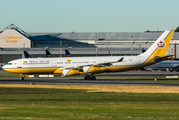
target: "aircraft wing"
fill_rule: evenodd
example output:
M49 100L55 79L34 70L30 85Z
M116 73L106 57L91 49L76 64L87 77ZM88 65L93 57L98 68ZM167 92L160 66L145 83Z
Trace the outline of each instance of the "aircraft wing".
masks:
M116 61L112 62L100 63L92 65L94 66L109 66L113 63L122 62L124 58L122 56L122 58Z
M96 66L100 67L105 66L109 66L113 63L122 62L124 58L124 57L120 58L119 60L110 62L99 63L95 64L89 64L78 66L70 66L62 68L58 69L60 70L69 69L81 69L85 66Z

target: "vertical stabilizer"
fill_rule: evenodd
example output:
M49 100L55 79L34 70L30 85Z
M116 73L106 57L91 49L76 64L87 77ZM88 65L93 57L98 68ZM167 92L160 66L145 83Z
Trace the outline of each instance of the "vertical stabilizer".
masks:
M165 31L153 44L149 49L140 55L138 56L145 56L154 57L156 56L161 57L165 56L167 51L170 44L170 42L173 36L174 32L173 30L171 31Z
M48 50L44 50L46 51L46 57L52 57L52 55Z
M31 57L28 53L27 51L23 51L24 53L24 57L27 58L31 58Z
M67 50L65 50L66 56L68 57L72 57L71 53Z

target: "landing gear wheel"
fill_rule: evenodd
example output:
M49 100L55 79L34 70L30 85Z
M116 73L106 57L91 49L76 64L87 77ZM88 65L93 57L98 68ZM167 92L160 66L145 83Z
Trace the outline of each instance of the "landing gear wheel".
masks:
M24 77L20 77L20 80L24 80Z
M91 80L96 80L96 78L97 77L93 76L92 75Z
M87 75L83 78L86 80L91 80L89 79L93 80L96 80L96 77L95 76Z
M90 76L85 76L84 79L86 80L90 80Z
M171 68L168 70L171 72L173 72L173 69Z

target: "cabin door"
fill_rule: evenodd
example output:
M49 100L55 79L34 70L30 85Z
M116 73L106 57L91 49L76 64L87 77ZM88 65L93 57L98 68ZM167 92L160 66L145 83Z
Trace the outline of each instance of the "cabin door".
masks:
M57 62L54 60L52 64L52 67L57 67Z
M22 61L18 61L17 64L17 68L22 68Z

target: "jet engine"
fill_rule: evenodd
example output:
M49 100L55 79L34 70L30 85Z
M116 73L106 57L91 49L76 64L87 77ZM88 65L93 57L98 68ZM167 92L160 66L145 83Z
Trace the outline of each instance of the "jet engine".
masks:
M63 69L62 75L65 76L80 75L78 74L80 74L79 70L69 69L65 69L64 71Z
M108 72L108 71L107 67L103 67L91 66L84 66L83 68L83 72L86 73L95 73Z

